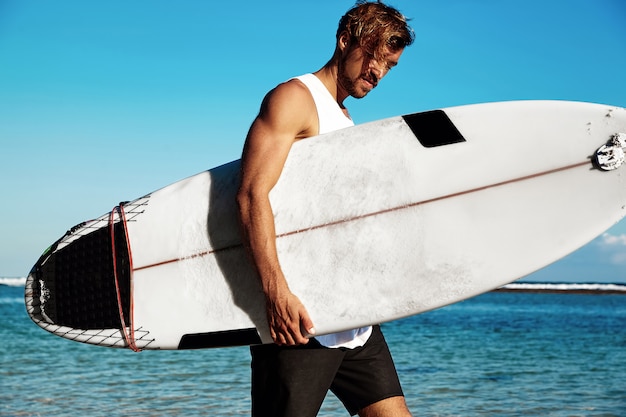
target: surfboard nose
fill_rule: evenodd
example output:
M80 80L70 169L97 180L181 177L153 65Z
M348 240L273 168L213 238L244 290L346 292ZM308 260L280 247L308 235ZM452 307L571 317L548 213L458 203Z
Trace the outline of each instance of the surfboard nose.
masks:
M31 270L27 279L25 294L27 310L31 318L41 326L47 324L83 329L95 329L120 328L120 314L115 282L111 235L109 227L100 227L94 230L94 221L76 226L69 231L43 254ZM118 275L117 279L125 320L128 321L130 301L130 261L122 223L114 223L115 232L116 262Z

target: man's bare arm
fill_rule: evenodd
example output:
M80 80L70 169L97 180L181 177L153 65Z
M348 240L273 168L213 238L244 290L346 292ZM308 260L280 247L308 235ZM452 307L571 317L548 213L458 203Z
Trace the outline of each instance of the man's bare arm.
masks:
M267 314L272 337L277 344L284 345L303 344L309 342L302 330L313 334L313 324L305 308L300 301L290 290L279 263L276 248L276 237L273 213L268 194L277 182L292 145L297 139L311 136L317 133L317 113L310 95L304 86L295 80L279 86L268 94L264 101L259 114L253 123L247 136L242 157L242 177L237 199L244 242L256 268L266 297Z

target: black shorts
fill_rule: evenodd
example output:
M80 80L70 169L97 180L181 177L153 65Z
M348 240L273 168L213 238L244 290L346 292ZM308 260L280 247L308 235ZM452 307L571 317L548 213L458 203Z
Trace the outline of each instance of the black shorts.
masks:
M395 367L385 340L378 326L374 326L371 336L364 346L355 349L333 348L326 348L313 339L306 345L294 347L281 347L273 344L252 346L252 417L258 417L309 417L316 416L329 389L338 397L352 416L363 408L384 399L403 395Z

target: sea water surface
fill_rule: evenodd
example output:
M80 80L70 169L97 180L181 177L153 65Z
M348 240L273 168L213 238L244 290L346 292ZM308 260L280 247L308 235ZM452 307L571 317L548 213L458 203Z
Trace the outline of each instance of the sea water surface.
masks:
M534 293L524 290L489 293L438 310L382 325L393 354L411 411L417 416L626 416L626 295L608 294L588 288L588 293ZM86 345L62 339L43 331L30 321L23 306L23 282L0 279L0 416L226 416L249 415L250 403L249 351L246 347L187 351L145 351L141 353ZM349 415L333 395L329 393L319 416L345 416Z

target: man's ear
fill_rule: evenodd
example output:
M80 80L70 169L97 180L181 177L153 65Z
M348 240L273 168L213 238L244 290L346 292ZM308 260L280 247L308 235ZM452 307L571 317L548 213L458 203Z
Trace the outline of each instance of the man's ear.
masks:
M351 37L347 31L343 31L340 35L338 39L338 44L337 46L342 52L346 50L350 44Z

